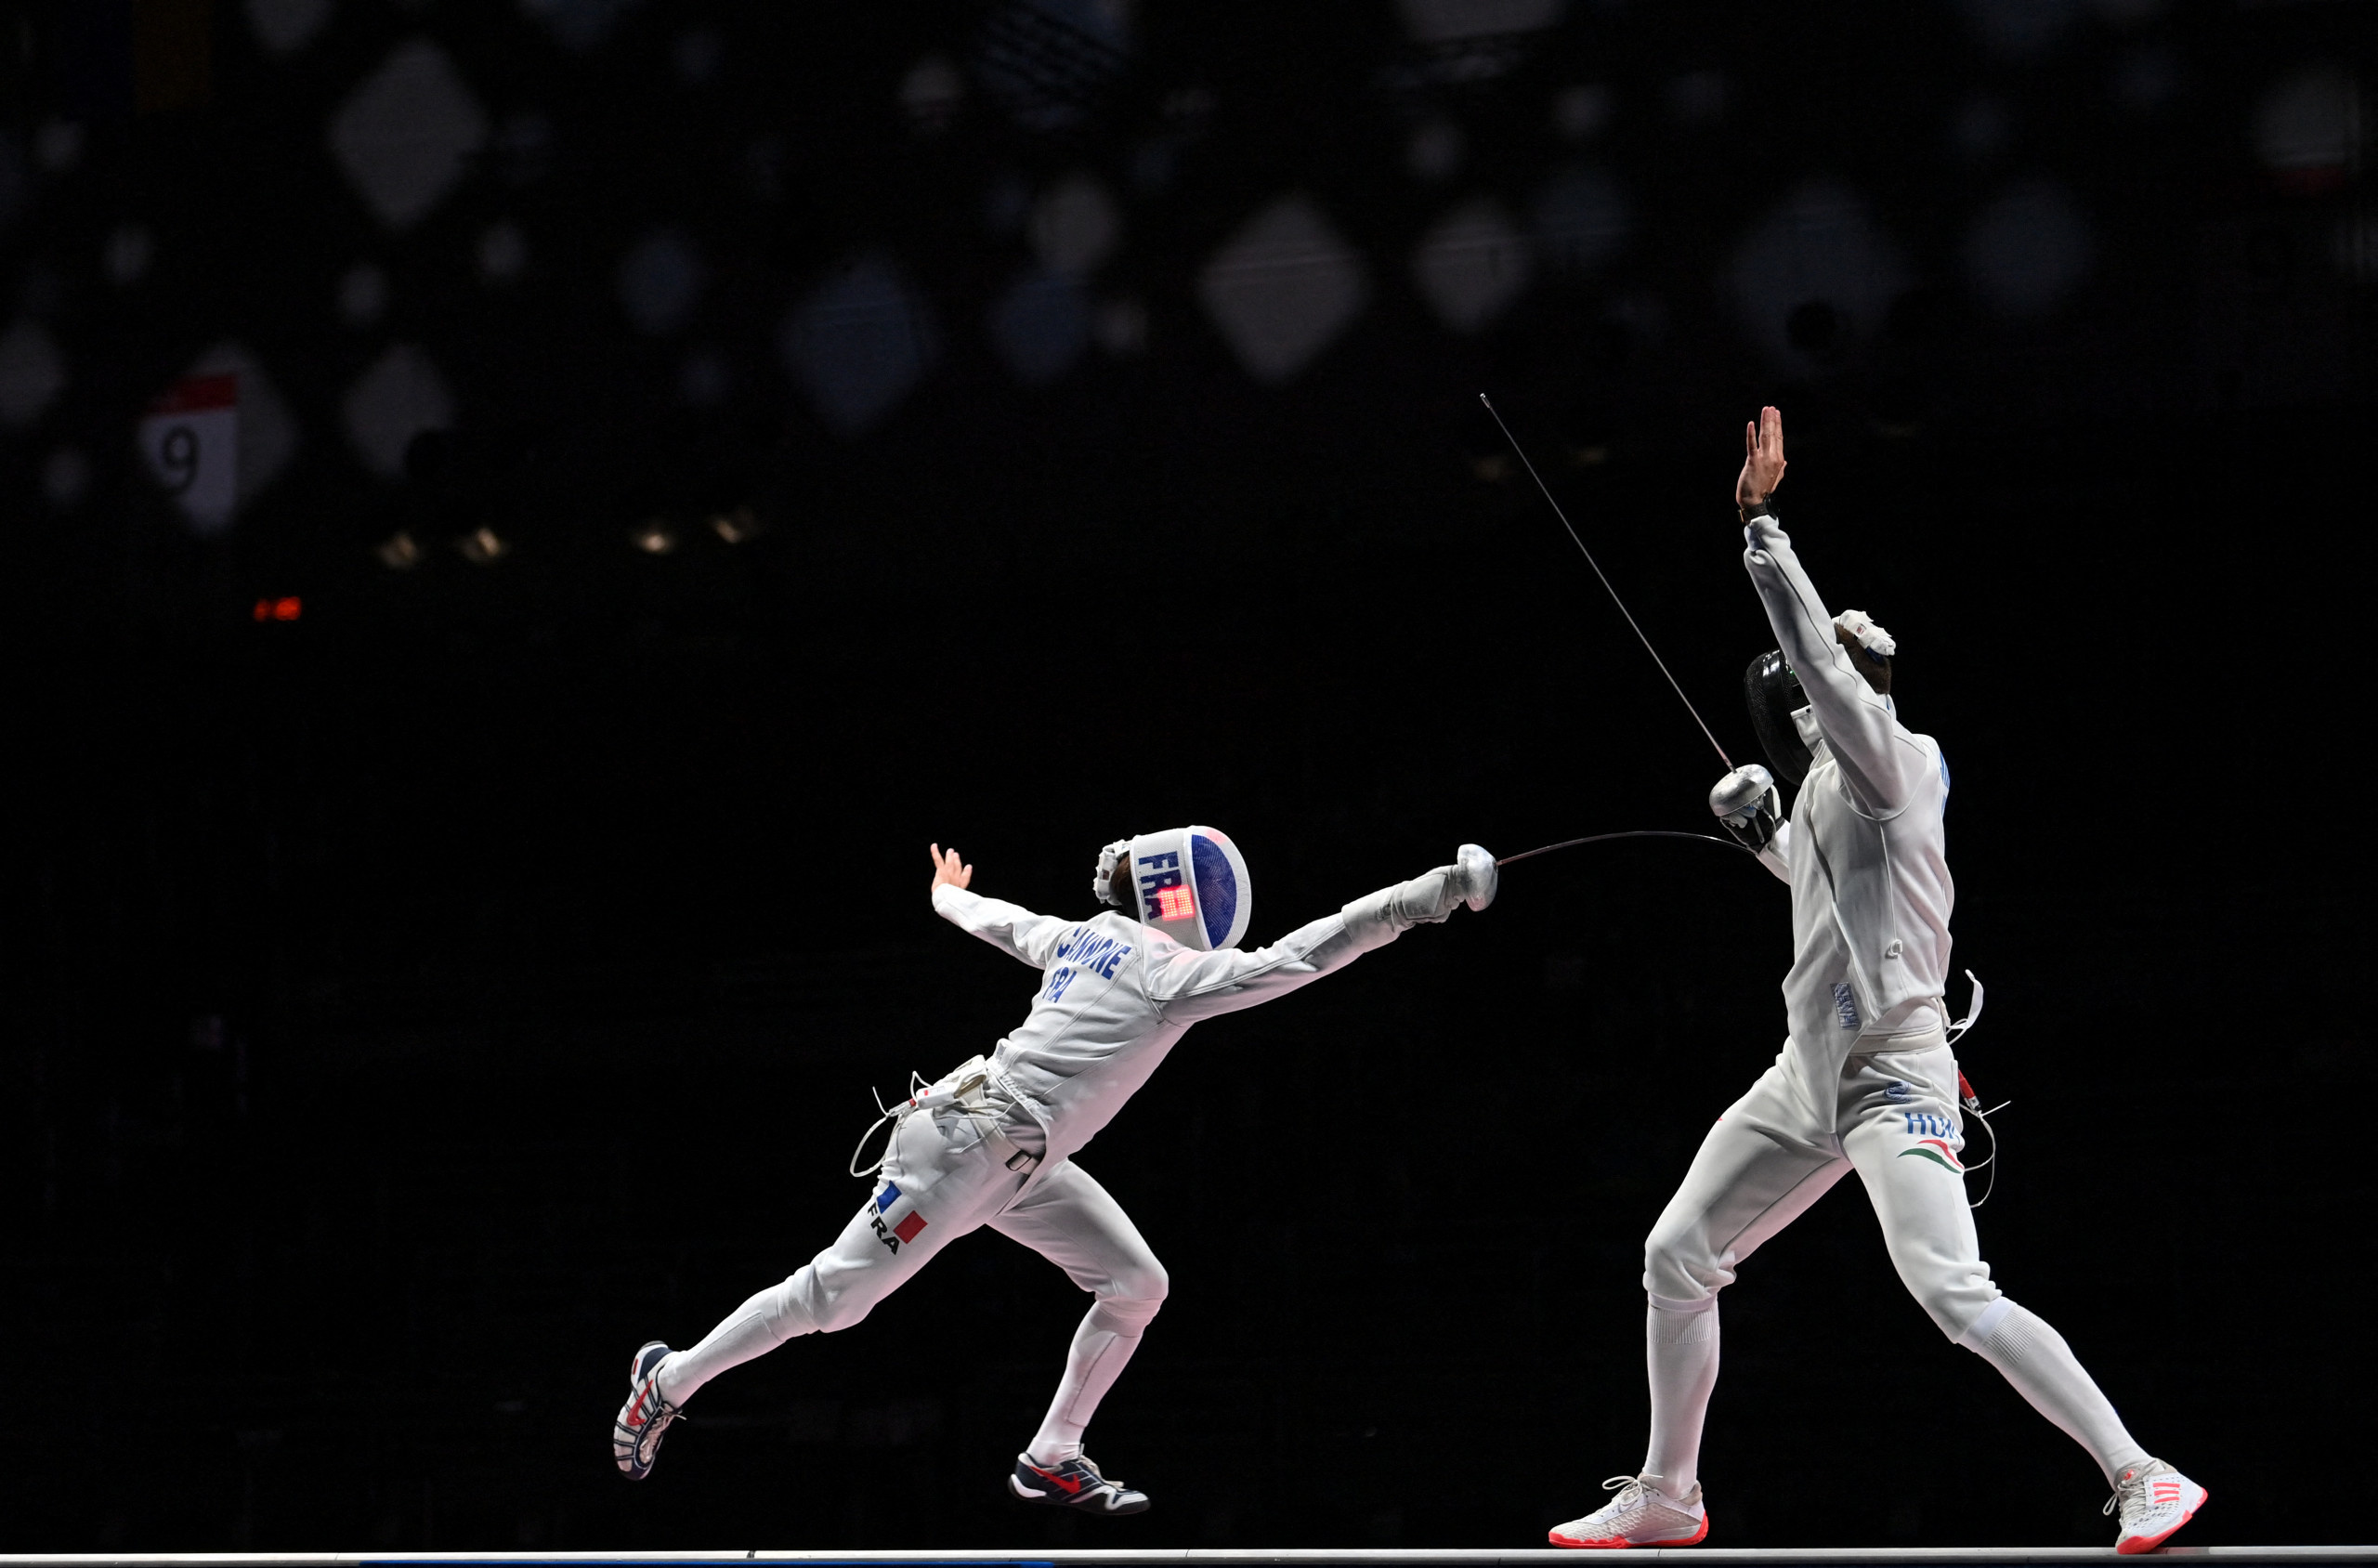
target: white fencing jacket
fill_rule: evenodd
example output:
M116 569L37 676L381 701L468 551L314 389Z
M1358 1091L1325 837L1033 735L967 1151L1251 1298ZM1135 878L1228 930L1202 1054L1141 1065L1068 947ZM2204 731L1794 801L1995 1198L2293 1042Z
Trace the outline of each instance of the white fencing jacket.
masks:
M1759 516L1746 528L1745 565L1783 651L1802 683L1812 710L1802 728L1816 758L1795 799L1792 819L1760 858L1792 887L1796 960L1784 983L1792 1043L1812 1090L1833 1083L1852 1049L1881 1050L1889 1038L1919 1036L1943 1025L1953 883L1945 863L1944 817L1949 774L1937 741L1901 725L1890 701L1869 688L1836 639L1833 621L1774 518Z
M933 889L933 908L946 920L1046 973L1023 1025L1000 1041L991 1062L994 1076L1047 1132L1045 1169L1087 1144L1146 1080L1191 1024L1282 996L1394 939L1411 922L1444 919L1453 903L1442 870L1357 901L1261 948L1195 951L1122 913L1107 909L1080 921L1047 917L945 883Z

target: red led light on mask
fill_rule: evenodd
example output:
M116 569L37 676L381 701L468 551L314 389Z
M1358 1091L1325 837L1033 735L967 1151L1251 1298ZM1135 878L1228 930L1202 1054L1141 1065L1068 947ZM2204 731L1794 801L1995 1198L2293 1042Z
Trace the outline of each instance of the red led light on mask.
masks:
M1176 886L1160 889L1156 892L1157 918L1160 921L1170 921L1191 918L1195 913L1194 904L1188 888Z

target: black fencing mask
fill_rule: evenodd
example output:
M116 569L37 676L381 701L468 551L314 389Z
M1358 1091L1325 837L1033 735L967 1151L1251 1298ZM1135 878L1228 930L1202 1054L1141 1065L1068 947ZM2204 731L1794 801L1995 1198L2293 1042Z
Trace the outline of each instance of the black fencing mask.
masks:
M1753 658L1744 674L1744 695L1754 730L1776 777L1797 787L1813 763L1812 752L1801 738L1791 715L1808 703L1801 683L1780 649L1772 649Z

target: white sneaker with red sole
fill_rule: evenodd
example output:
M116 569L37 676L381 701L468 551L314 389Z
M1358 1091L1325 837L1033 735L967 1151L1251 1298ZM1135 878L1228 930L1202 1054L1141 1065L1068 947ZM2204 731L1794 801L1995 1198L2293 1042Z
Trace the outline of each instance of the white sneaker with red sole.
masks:
M1682 1498L1672 1498L1656 1489L1646 1476L1616 1476L1604 1482L1604 1489L1618 1493L1613 1500L1586 1517L1552 1528L1548 1538L1555 1548L1614 1549L1618 1548L1686 1546L1700 1543L1707 1534L1707 1520L1701 1486L1697 1483Z
M2207 1499L2208 1491L2162 1460L2150 1458L2126 1469L2117 1481L2115 1491L2102 1511L2119 1517L2118 1554L2130 1555L2152 1551L2188 1522Z

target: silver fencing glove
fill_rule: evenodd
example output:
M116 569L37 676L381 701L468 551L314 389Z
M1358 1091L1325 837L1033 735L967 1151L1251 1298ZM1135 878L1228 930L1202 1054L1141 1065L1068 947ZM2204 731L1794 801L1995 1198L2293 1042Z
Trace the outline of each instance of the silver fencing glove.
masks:
M1476 845L1465 845L1458 850L1457 863L1436 869L1412 880L1386 887L1346 905L1341 911L1351 936L1365 951L1383 945L1416 924L1443 922L1458 905L1481 910L1495 897L1498 877L1492 856Z
M1725 776L1709 793L1709 807L1737 841L1755 853L1764 849L1774 840L1782 817L1780 795L1770 772L1763 766L1753 763L1736 768Z

